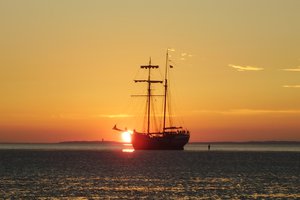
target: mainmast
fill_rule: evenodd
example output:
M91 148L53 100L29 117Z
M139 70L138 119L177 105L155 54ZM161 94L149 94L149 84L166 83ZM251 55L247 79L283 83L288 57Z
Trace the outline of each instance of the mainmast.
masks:
M166 123L166 114L167 100L167 96L168 82L167 78L168 66L169 55L168 53L169 49L167 49L166 56L166 60L165 73L165 77L164 92L164 105L163 120L163 134L165 133Z

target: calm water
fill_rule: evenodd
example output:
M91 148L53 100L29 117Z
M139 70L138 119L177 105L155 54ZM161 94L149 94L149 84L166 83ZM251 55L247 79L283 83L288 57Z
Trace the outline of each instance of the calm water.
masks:
M132 148L131 145L121 144L115 143L117 144L99 144L85 143L87 144L69 143L62 143L58 144L0 144L0 149L25 149L48 150L110 150L108 151L114 150L119 151L123 149L128 149ZM263 144L265 143L257 144L248 144L250 143L242 144L221 143L219 144L211 144L211 151L269 151L292 152L300 152L300 143L296 144ZM185 145L185 151L207 151L207 144L194 143Z
M123 152L122 149L130 149L130 146L89 144L53 144L11 145L0 145L0 199L268 199L272 198L283 199L300 199L300 155L299 146L272 145L268 146L244 145L212 145L212 151L208 152L206 145L186 145L186 151L145 151Z

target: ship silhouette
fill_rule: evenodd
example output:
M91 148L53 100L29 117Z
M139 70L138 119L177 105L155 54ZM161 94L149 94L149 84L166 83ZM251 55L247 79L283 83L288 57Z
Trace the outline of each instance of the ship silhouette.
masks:
M151 76L151 70L156 70L160 67L157 65L151 65L151 57L148 65L142 65L140 69L148 70L148 77L145 79L134 80L135 83L146 83L147 87L147 94L145 95L146 99L146 130L142 131L138 131L134 129L131 134L131 141L132 145L135 150L183 150L185 145L188 143L190 136L190 132L186 129L181 126L175 126L170 124L169 123L167 127L167 118L171 117L167 113L167 109L170 109L168 103L168 99L169 97L168 92L169 88L168 81L168 72L173 66L169 64L169 49L167 49L166 58L166 63L164 76L164 80L153 80ZM163 87L163 94L159 96L163 97L162 122L162 126L161 130L157 131L150 130L151 124L151 111L153 103L152 96L155 96L152 93L152 84L161 84ZM124 132L128 131L126 127L123 131L123 129L117 128L117 124L112 128L117 131Z

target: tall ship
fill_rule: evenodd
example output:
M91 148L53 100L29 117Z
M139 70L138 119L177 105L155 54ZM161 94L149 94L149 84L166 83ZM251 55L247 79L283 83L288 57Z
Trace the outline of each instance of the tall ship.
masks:
M169 113L170 107L168 97L169 99L169 94L168 75L170 68L173 68L173 66L169 64L169 49L167 49L166 56L166 60L164 76L164 80L156 80L152 79L151 75L153 70L157 70L160 66L151 64L151 57L148 65L142 65L140 69L148 71L147 76L145 79L134 80L135 83L142 83L146 84L146 88L145 88L147 92L145 96L146 102L146 113L144 119L145 126L144 130L140 131L134 129L131 133L131 144L135 150L184 150L184 146L188 143L190 136L190 132L186 129L181 126L177 126L173 124L169 118L172 117ZM155 117L153 109L154 103L157 103L153 99L154 96L161 96L163 105L161 111L160 118L162 126L161 126L160 130L151 130L151 119ZM163 87L162 94L158 95L153 93L153 88L151 87L155 84L159 84ZM113 129L121 132L128 131L127 128L124 130L117 128L116 124Z

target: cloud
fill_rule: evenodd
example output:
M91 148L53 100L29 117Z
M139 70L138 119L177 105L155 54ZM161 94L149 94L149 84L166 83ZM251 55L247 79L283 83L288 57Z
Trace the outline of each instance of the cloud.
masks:
M59 114L55 114L51 115L51 118L55 118L67 120L80 120L92 118L91 116L86 114L72 113L61 113Z
M300 110L276 110L258 109L233 109L231 110L196 110L193 112L198 113L202 113L215 114L232 115L254 115L271 114L300 114Z
M300 88L300 85L284 85L281 87L288 88Z
M187 53L181 53L180 56L182 56L178 59L182 60L186 60L188 58L194 57L192 56L194 55Z
M228 66L233 68L237 70L238 71L260 71L265 69L263 68L262 68L251 66L241 66L230 64Z
M287 68L281 70L285 71L296 72L300 72L300 66L293 68Z
M110 118L123 118L132 117L132 115L124 114L114 114L110 115L98 115L99 117Z
M132 117L132 115L124 114L92 114L88 114L70 113L62 113L58 114L55 114L51 115L51 118L56 118L70 120L84 120L88 119L103 118L123 118Z

